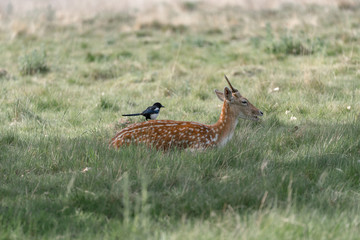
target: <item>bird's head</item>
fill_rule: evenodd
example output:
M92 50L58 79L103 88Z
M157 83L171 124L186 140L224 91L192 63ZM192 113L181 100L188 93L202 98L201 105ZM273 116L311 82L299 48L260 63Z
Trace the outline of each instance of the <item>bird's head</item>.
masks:
M160 109L162 107L164 107L161 103L157 102L152 106L158 107Z

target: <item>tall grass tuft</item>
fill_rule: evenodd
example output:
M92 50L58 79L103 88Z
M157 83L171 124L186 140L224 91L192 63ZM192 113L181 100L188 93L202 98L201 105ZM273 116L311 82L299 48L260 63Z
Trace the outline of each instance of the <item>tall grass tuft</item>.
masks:
M19 58L19 69L21 74L24 75L32 75L40 73L46 73L49 71L49 67L46 61L47 56L45 50L41 50L35 49L31 51L31 52L24 55Z

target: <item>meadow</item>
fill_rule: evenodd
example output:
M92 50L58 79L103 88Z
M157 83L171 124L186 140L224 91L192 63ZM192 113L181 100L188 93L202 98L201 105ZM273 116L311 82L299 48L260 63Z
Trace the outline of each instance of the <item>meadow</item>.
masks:
M135 13L105 13L71 24L59 24L52 9L44 10L41 20L29 14L20 23L11 25L11 16L2 19L0 36L0 239L347 239L360 239L360 6L345 7L293 6L289 5L277 10L248 11L238 7L208 9L194 3L182 5L182 11L201 20L192 25L157 22L139 23ZM188 120L211 124L217 121L222 105L214 93L214 89L223 89L226 85L223 74L228 76L235 87L264 113L261 123L240 120L233 138L225 147L201 152L175 151L164 152L137 146L117 149L108 148L108 143L114 134L129 123L143 121L142 117L124 118L120 114L137 112L158 101L165 106L158 119Z

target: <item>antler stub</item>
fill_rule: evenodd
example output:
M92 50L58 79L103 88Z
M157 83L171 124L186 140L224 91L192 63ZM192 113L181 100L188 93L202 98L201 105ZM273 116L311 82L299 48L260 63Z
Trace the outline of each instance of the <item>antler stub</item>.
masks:
M238 92L238 90L234 88L233 87L230 82L226 75L224 75L224 76L230 87L233 93Z

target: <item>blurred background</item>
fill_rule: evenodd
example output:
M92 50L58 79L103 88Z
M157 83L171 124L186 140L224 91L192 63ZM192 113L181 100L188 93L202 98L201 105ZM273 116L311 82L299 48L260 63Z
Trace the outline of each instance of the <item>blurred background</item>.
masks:
M79 0L75 1L71 0L2 0L0 3L0 16L1 30L10 30L14 36L22 31L37 31L39 26L44 20L49 21L54 21L58 24L74 24L93 17L102 13L122 13L135 18L135 21L126 27L134 28L138 28L142 25L151 22L167 23L187 26L192 25L199 25L204 18L199 17L200 13L218 12L219 8L225 8L235 6L245 10L277 10L285 6L295 5L301 7L311 5L315 5L327 7L337 7L346 9L350 9L359 5L359 0L224 0L220 1L214 0L195 1L189 0L122 0L118 1L114 0ZM216 24L223 24L222 20L225 16L218 15L212 17L212 21Z

